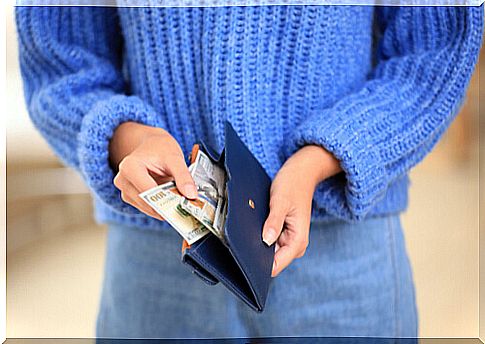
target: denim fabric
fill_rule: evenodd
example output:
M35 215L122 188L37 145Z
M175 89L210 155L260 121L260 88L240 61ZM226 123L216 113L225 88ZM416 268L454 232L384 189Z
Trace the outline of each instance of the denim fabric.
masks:
M159 232L143 231L136 228L110 226L108 238L105 276L97 327L97 337L178 338L248 337L275 336L360 336L413 337L417 336L417 317L412 277L399 217L390 216L370 219L354 224L340 222L326 223L313 223L310 233L310 244L304 257L295 261L278 277L273 280L265 311L261 314L256 313L239 301L222 286L208 286L191 273L180 261L181 238L172 230Z

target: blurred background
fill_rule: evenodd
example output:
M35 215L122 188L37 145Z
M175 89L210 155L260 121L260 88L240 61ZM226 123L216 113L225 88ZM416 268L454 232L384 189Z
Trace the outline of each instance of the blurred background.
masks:
M25 109L17 56L16 35L12 7L7 14L7 172L7 337L94 337L94 327L101 284L106 234L106 227L93 223L91 197L79 176L70 169L63 167L31 124ZM485 136L485 127L479 125L479 80L477 71L473 77L463 109L443 139L433 151L411 174L410 207L402 217L417 288L417 299L420 317L420 337L477 337L479 329L479 131Z

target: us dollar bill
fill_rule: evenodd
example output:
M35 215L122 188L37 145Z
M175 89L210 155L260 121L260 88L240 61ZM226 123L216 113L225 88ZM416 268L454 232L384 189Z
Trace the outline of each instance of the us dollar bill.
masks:
M226 202L225 196L226 180L226 172L209 158L206 154L199 150L195 159L189 170L193 178L198 190L198 199L194 201L184 199L181 204L182 207L205 225L220 239L224 241L224 231L221 220L221 214L224 209L224 205Z
M227 198L223 197L220 202L219 202L215 212L214 223L214 227L218 229L222 232L223 232L224 228L225 217L225 213L227 208Z
M192 215L182 208L181 203L185 198L179 193L174 182L169 182L158 186L140 194L140 197L159 214L191 245L209 233L209 229Z
M224 193L226 181L226 173L223 168L222 168L215 163L203 152L199 150L191 171L192 176L200 194L214 205L224 197Z
M216 213L216 208L210 203L199 197L194 200L186 199L186 198L181 201L180 206L205 226L215 235L220 239L224 240L223 236L219 229L214 226L214 222Z

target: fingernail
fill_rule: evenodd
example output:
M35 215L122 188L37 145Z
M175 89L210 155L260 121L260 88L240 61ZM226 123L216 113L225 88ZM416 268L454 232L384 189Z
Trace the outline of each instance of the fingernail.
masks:
M265 244L269 246L273 244L276 240L276 232L273 228L269 228L264 232L263 236L263 240L265 243Z
M186 184L184 187L185 195L189 198L197 198L198 194L195 185L191 184Z
M274 273L276 270L277 265L276 260L274 260L272 270L272 276L274 276Z

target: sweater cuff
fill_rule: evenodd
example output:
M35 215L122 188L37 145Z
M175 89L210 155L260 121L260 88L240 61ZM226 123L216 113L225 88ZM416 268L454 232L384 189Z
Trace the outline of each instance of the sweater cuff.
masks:
M286 153L288 157L305 145L320 145L335 156L340 162L343 173L328 179L317 186L316 195L321 201L318 207L339 218L352 221L363 219L376 203L385 196L389 181L387 177L386 169L376 145L370 142L370 138L375 137L379 133L371 133L370 124L362 120L364 116L352 112L352 106L343 106L321 111L312 115L294 130L286 147Z
M109 162L109 144L114 132L119 125L125 122L131 121L155 127L164 127L159 117L153 109L138 98L134 96L115 95L105 100L99 101L83 119L78 139L78 151L80 170L88 186L99 200L116 211L125 214L134 214L143 215L138 210L122 201L120 191L113 185L114 173Z

